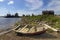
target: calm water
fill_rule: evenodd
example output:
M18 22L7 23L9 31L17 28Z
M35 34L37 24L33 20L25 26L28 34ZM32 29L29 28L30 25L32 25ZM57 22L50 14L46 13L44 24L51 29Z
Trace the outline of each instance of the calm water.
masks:
M12 25L16 22L22 19L20 18L0 18L0 29L6 29L11 27L11 25Z

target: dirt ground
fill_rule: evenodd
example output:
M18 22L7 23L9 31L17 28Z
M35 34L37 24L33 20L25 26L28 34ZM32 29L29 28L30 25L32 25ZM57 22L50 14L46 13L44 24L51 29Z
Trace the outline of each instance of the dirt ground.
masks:
M20 36L16 35L16 33L12 31L8 33L0 36L0 40L60 40L60 34L58 33L47 33L47 32L43 34L39 35L29 36L24 35Z

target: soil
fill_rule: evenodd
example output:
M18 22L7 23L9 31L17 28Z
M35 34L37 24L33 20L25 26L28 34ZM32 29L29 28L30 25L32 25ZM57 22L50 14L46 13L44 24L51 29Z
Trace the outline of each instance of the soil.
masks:
M43 34L37 35L32 35L34 36L30 35L32 36L20 35L21 36L17 35L14 31L12 31L8 33L0 36L0 40L60 40L60 34L55 32L53 33L49 33L47 32Z

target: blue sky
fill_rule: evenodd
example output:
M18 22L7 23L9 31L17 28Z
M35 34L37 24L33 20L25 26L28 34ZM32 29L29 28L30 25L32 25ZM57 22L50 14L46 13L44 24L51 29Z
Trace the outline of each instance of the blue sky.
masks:
M54 10L55 12L55 14L59 14L60 12L60 0L0 0L0 16L3 16L7 14L8 13L15 14L16 12L19 13L20 16L24 14L26 15L30 15L29 14L31 15L33 13L36 15L41 14L43 10Z

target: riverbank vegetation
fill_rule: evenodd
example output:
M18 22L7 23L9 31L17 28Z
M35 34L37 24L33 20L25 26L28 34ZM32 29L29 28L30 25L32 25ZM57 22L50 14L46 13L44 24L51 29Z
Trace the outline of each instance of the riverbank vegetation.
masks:
M21 22L19 23L20 22L16 23L17 25L20 24L26 24L37 25L39 23L44 23L50 25L52 27L57 28L55 29L60 29L60 17L56 15L54 15L54 12L49 12L51 11L47 12L46 11L45 14L42 15L36 15L32 14L32 16L28 15L23 15L21 19ZM48 13L52 13L50 14L48 14ZM46 14L45 16L46 13L47 13L47 16Z
M49 15L34 15L30 16L23 16L21 20L20 24L27 24L38 25L36 24L40 22L41 23L45 23L55 28L60 28L60 17L52 15L47 16ZM18 26L19 23L20 22L16 23Z

